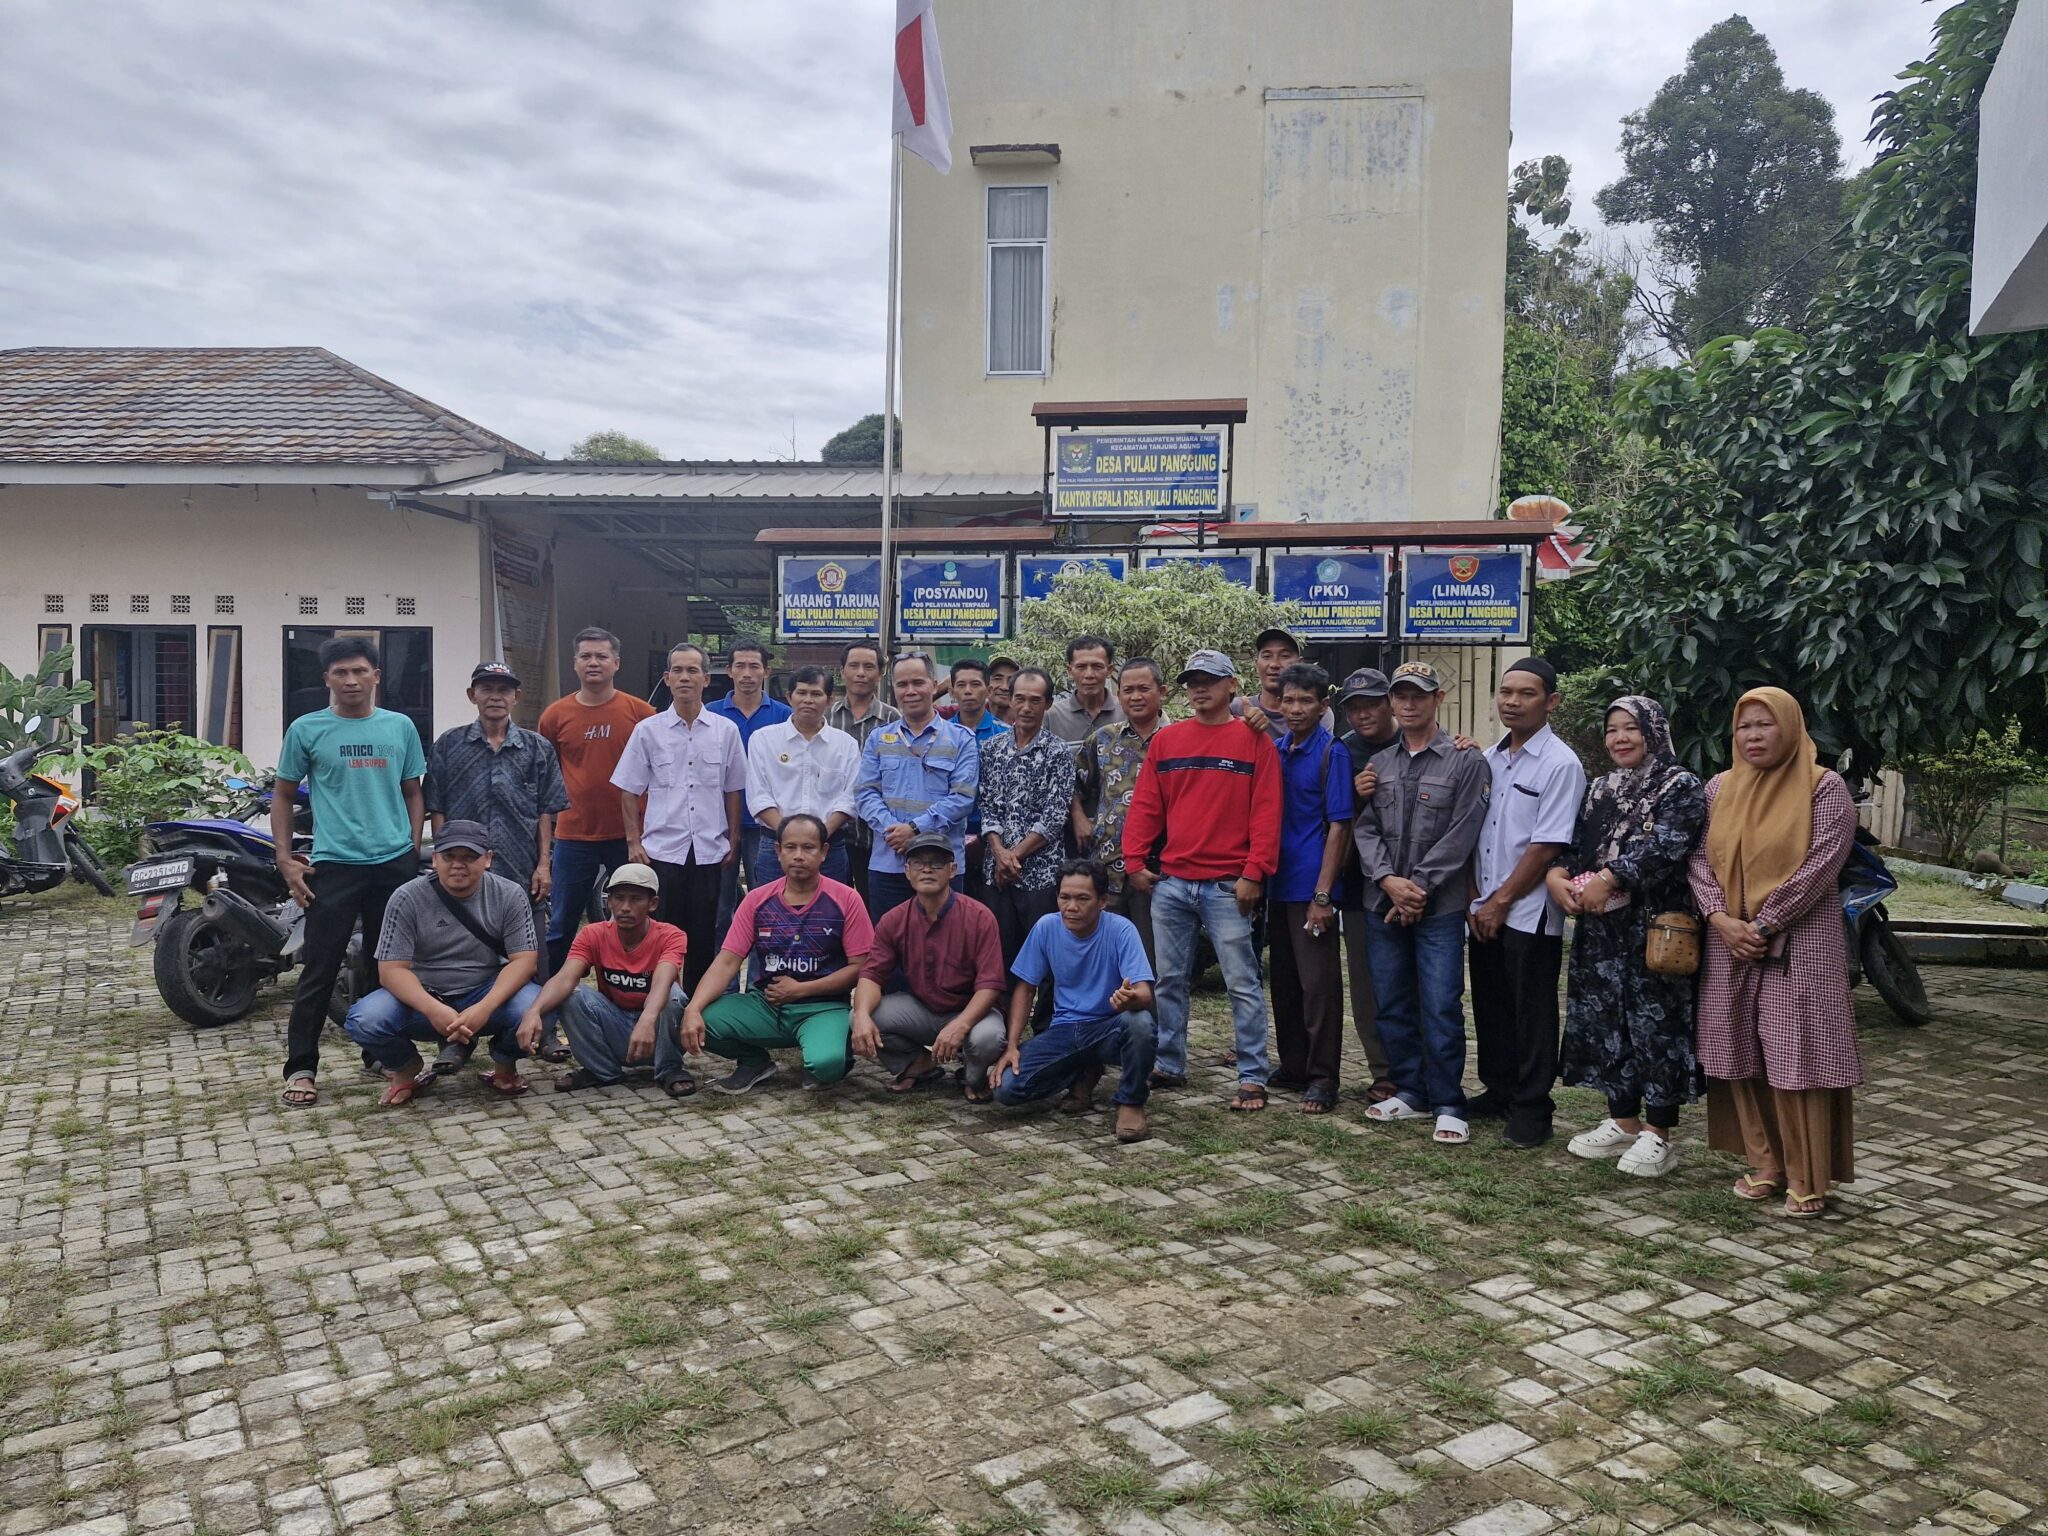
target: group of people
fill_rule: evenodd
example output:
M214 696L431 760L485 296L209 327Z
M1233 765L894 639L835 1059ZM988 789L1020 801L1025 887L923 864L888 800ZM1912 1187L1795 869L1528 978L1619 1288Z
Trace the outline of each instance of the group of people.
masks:
M1426 661L1352 672L1337 689L1280 628L1257 637L1251 688L1225 653L1197 651L1174 679L1190 713L1168 722L1166 670L1084 634L1067 646L1065 689L1043 668L962 659L941 679L931 657L848 644L837 669L796 666L770 698L768 652L750 640L729 647L730 694L707 704L712 659L694 643L670 650L663 711L617 689L617 637L589 628L573 641L577 690L547 706L533 731L512 722L522 683L500 662L479 664L468 690L478 716L423 748L406 717L376 708L377 654L364 639L339 637L322 652L331 708L293 721L281 754L273 816L281 875L308 915L285 1072L287 1105L316 1103L320 1023L356 924L374 949L378 986L351 1007L345 1028L398 1106L489 1048L491 1089L523 1095L522 1057L573 1063L558 1092L617 1083L640 1067L672 1098L697 1092L688 1057L709 1053L732 1063L708 1088L742 1094L777 1075L776 1050L797 1052L805 1089L836 1083L863 1056L902 1094L955 1077L970 1102L1054 1099L1081 1114L1113 1071L1116 1136L1143 1139L1150 1093L1187 1086L1190 992L1205 941L1221 968L1232 1014L1233 1112L1258 1113L1283 1088L1311 1115L1337 1107L1347 1008L1369 1072L1368 1121L1428 1120L1436 1143L1468 1143L1473 1119L1497 1117L1511 1146L1549 1141L1556 1081L1600 1090L1609 1115L1568 1149L1648 1177L1668 1171L1680 1106L1707 1096L1710 1144L1749 1159L1736 1193L1817 1215L1832 1185L1852 1177L1849 1090L1861 1080L1834 883L1855 828L1847 786L1818 765L1796 703L1779 689L1756 689L1737 708L1732 768L1705 787L1676 760L1663 711L1647 697L1617 699L1605 721L1611 771L1592 781L1548 722L1561 700L1550 664L1528 657L1501 674L1494 705L1506 734L1486 748L1438 724L1445 683ZM1654 927L1674 911L1705 921L1698 977L1654 967L1646 957ZM315 811L311 860L291 852L289 803L303 781ZM1466 1097L1465 979L1469 968L1479 1095ZM1558 1002L1567 917L1576 919L1562 1034ZM417 848L431 818L432 871L419 874ZM601 874L605 920L581 923Z

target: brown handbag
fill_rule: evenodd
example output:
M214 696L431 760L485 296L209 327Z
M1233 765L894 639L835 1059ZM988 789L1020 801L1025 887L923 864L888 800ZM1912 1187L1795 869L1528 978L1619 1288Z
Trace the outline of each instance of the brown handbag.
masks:
M1701 922L1693 914L1681 911L1666 911L1655 915L1650 922L1646 942L1645 963L1648 970L1657 974L1673 976L1691 976L1697 973L1701 958Z

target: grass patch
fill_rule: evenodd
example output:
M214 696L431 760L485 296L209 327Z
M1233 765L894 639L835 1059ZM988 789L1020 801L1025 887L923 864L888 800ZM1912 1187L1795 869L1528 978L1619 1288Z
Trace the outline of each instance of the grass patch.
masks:
M1718 1395L1723 1379L1723 1374L1682 1355L1659 1360L1654 1365L1627 1375L1620 1387L1624 1400L1633 1408L1657 1413L1672 1403L1688 1397Z
M1335 1419L1331 1427L1339 1438L1351 1446L1382 1449L1398 1443L1409 1417L1407 1412L1375 1408L1347 1412Z
M619 1312L612 1325L621 1342L632 1348L666 1348L680 1343L693 1334L693 1330L676 1316L661 1314L645 1308L633 1308Z
M1838 1410L1847 1418L1877 1430L1887 1430L1902 1422L1904 1415L1899 1406L1888 1398L1872 1394L1863 1394L1845 1400Z
M1739 1232L1748 1230L1753 1224L1752 1202L1744 1202L1727 1190L1687 1190L1672 1201L1673 1212L1686 1223L1712 1226L1724 1232Z
M1147 1241L1149 1236L1142 1222L1128 1208L1100 1203L1089 1203L1068 1208L1057 1213L1059 1220L1065 1225L1119 1244L1135 1244Z
M865 1536L925 1536L933 1530L933 1514L919 1513L904 1507L891 1504L883 1506L872 1513L862 1529Z
M1780 1274L1779 1281L1788 1292L1816 1301L1823 1301L1839 1295L1846 1289L1846 1282L1839 1273L1831 1271L1818 1272L1800 1269L1789 1269Z
M1380 1206L1361 1204L1349 1204L1338 1208L1334 1216L1337 1226L1346 1234L1404 1246L1440 1262L1448 1256L1443 1243L1425 1223L1404 1213Z
M1470 1422L1485 1423L1494 1421L1498 1416L1494 1391L1445 1372L1438 1372L1424 1377L1420 1384L1436 1403L1445 1416Z
M1723 1454L1695 1451L1669 1476L1670 1484L1694 1495L1716 1511L1766 1526L1782 1520L1818 1527L1832 1526L1842 1519L1840 1501L1793 1474L1766 1467L1740 1465Z
M1219 1209L1203 1212L1189 1224L1196 1233L1261 1236L1299 1225L1302 1219L1301 1212L1289 1195L1273 1189L1259 1189Z
M1069 1465L1052 1479L1064 1502L1085 1513L1118 1508L1143 1508L1157 1491L1150 1477L1134 1466L1124 1463L1102 1466L1078 1463Z

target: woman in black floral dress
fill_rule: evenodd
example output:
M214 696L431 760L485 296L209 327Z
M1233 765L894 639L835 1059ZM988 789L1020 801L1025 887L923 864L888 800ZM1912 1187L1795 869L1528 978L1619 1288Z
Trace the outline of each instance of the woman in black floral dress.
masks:
M1569 1142L1569 1151L1583 1158L1619 1158L1621 1170L1640 1176L1660 1176L1676 1163L1669 1138L1683 1104L1697 1099L1704 1088L1694 1040L1696 979L1653 973L1644 962L1649 923L1661 911L1692 909L1686 866L1707 821L1703 785L1675 758L1665 713L1650 697L1628 696L1609 706L1604 739L1615 769L1589 785L1580 811L1575 840L1548 874L1550 893L1578 919L1571 953L1560 1077L1565 1085L1594 1088L1608 1099L1609 1118Z

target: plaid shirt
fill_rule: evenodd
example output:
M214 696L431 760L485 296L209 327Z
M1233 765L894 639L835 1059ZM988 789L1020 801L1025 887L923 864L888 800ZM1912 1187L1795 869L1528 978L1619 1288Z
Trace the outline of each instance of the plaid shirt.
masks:
M481 822L491 837L495 871L523 886L531 880L538 858L538 817L568 810L569 800L553 744L533 731L509 724L503 746L493 750L478 720L438 736L429 754L423 796L426 813Z
M1046 845L1023 860L1020 887L1025 890L1040 891L1055 889L1063 846L1063 833L1075 788L1076 766L1072 748L1043 728L1028 746L1019 746L1011 731L992 737L982 755L980 799L984 838L995 836L1011 849L1034 832L1044 838ZM994 853L984 840L983 877L994 882Z
M1093 859L1107 871L1112 890L1122 890L1125 872L1122 848L1123 825L1152 737L1141 737L1127 720L1100 727L1091 733L1081 747L1077 765L1077 784L1084 806L1094 809ZM1162 722L1155 721L1154 736Z

